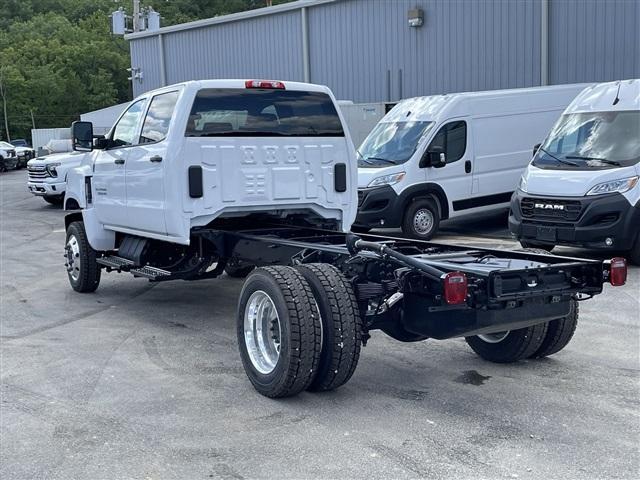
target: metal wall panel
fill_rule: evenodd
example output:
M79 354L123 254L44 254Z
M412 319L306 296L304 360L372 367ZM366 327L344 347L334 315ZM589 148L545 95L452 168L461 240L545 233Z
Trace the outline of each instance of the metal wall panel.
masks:
M400 97L462 91L522 87L540 84L540 0L347 0L340 2L314 7L309 10L311 81L329 85L339 98L351 99L357 102L396 100ZM408 27L407 11L416 7L424 10L424 26L415 28Z
M161 87L162 86L160 68L158 41L158 37L154 36L137 39L130 42L131 62L132 68L140 68L143 74L142 82L133 79L133 93L134 97L146 91Z
M640 77L640 2L636 0L579 1L575 0L550 0L549 13L550 18L549 25L550 32L549 73L551 83L599 82Z
M329 85L338 98L362 102L393 101L403 97L454 92L534 86L540 84L542 0L339 0L307 8L311 82ZM269 78L291 80L303 80L301 11L286 12L163 34L166 78L168 84L191 79L216 78ZM640 0L547 0L549 7L549 83L568 83L640 77ZM144 75L143 83L134 81L134 94L162 86L158 36L131 39L132 66L141 67ZM415 8L423 8L425 20L423 27L408 27L407 12Z
M279 14L171 33L163 35L166 77L167 85L188 80L214 78L252 78L283 79L299 81L303 79L302 63L300 11L294 11ZM136 87L136 94L159 87L159 58L157 37L146 37L131 41L132 56L143 68L145 76L144 82ZM150 39L156 48L149 48L147 43ZM141 59L145 55L149 55L145 60Z

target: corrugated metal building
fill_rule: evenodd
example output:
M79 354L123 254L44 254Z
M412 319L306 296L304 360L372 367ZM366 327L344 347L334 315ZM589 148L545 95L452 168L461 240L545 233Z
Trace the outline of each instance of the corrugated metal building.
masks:
M640 2L636 0L301 0L295 2L128 35L132 65L143 74L134 81L134 94L185 80L211 78L265 78L304 81L329 85L338 98L362 102L392 101L412 96L454 92L621 79L640 77ZM423 26L411 27L408 21L409 10L423 11Z

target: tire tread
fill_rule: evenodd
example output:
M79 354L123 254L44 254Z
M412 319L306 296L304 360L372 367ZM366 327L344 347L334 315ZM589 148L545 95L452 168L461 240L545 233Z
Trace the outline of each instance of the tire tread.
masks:
M329 264L307 264L297 267L311 284L314 276L326 297L326 306L331 314L331 319L322 318L323 324L327 326L331 324L332 332L325 331L323 348L328 349L321 354L321 364L316 378L308 388L313 391L326 391L335 389L344 384L351 378L357 366L361 350L362 323L355 294L352 286L339 269ZM323 300L315 298L318 302Z

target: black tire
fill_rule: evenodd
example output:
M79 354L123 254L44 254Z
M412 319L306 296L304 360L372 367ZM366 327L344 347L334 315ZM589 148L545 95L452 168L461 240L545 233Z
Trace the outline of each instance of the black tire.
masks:
M511 363L531 357L540 347L544 341L547 328L547 323L541 323L533 326L511 331L501 340L495 343L491 343L485 340L480 336L465 337L466 342L472 349L477 354L484 359L496 363Z
M295 267L305 278L309 284L316 300L322 324L322 349L316 377L308 387L309 391L327 391L335 389L346 383L351 378L358 364L361 349L362 333L362 321L360 317L359 310L353 287L340 270L330 264L308 264Z
M255 269L255 265L246 265L233 263L228 263L224 269L225 273L230 277L235 278L245 278Z
M436 200L432 198L418 198L411 203L405 214L402 225L402 231L408 237L423 240L430 240L438 230L440 219L440 215L438 205ZM418 227L422 219L429 224L424 230Z
M545 253L550 252L555 248L555 245L547 244L543 244L534 242L530 242L521 240L520 243L523 249L532 250L530 251L539 250L543 250Z
M315 377L320 358L321 346L321 326L314 303L314 298L310 286L302 275L292 267L276 266L255 269L248 277L241 291L237 316L237 334L240 353L245 372L256 390L262 395L273 398L292 396L306 389ZM278 316L280 337L280 350L274 369L267 373L261 373L254 364L248 351L245 335L244 322L245 312L252 295L260 291L267 294L274 306Z
M56 195L54 196L43 196L42 198L48 203L52 205L59 206L63 204L64 199L64 195Z
M634 264L635 265L640 266L640 232L639 232L634 243L634 245L630 251L629 250L628 256L630 263Z
M577 326L579 313L578 301L572 298L570 314L565 317L548 322L547 327L547 331L541 345L531 356L531 358L543 358L554 354L560 351L569 343L573 336Z
M71 222L67 229L66 246L66 261L68 278L72 288L76 291L82 293L87 293L94 292L99 286L101 275L101 270L96 261L97 253L89 244L83 223L79 221ZM70 244L73 236L77 243L78 251L74 254ZM80 259L80 268L74 272L75 257Z

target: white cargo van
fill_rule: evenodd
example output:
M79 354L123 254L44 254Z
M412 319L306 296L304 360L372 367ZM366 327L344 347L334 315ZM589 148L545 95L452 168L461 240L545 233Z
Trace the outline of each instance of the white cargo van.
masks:
M524 173L518 188L512 198L509 225L511 231L523 245L540 247L550 250L556 245L569 245L629 252L630 260L640 265L640 80L636 79L594 85L586 89L572 102L558 121Z
M401 102L389 112L373 130L359 148L359 209L353 230L366 230L377 227L402 228L404 234L413 238L430 239L437 230L441 220L498 208L507 208L520 176L531 158L531 147L542 140L561 113L586 84L568 85L454 94L412 98Z

